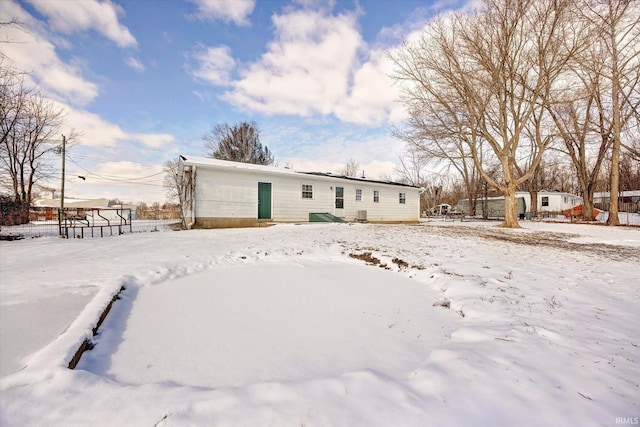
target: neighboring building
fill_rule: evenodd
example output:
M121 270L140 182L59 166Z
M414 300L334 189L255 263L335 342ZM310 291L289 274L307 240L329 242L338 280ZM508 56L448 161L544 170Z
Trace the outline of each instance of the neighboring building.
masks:
M563 192L542 190L537 193L538 203L538 212L562 212L567 209L583 204L583 198L574 194ZM526 212L529 213L531 209L531 198L529 192L517 192L515 197L523 197L526 205Z
M476 205L476 215L491 218L504 218L505 214L505 198L502 196L498 197L489 197L485 199L477 198ZM527 207L524 198L519 195L516 195L516 213L522 218L526 216ZM468 199L461 199L456 205L455 210L465 215L469 215L471 211L469 201Z
M110 205L107 199L84 199L64 198L64 208L79 208L81 209L86 208L106 208ZM61 203L61 199L58 198L54 199L41 198L34 200L33 207L39 207L60 208Z
M569 193L542 190L537 193L538 207L537 205L538 212L552 212L559 213L583 203L583 198ZM531 196L529 192L518 191L516 194L517 214L523 217L531 217ZM487 208L489 217L504 217L504 196L498 197L491 197L487 199ZM468 214L470 210L468 198L459 201L455 208L459 211ZM476 215L482 215L483 203L483 198L478 198L476 204Z
M284 168L243 163L191 156L180 156L178 172L182 185L181 199L185 219L189 227L211 228L257 226L264 222L307 222L317 220L342 219L348 221L393 222L419 222L421 188L409 185L334 175L329 173L299 172Z
M108 199L81 199L65 198L64 203L64 207L68 214L75 218L88 219L113 221L128 220L136 219L136 210L135 206L129 205L122 205L110 206ZM57 214L61 204L61 199L57 199L39 198L34 201L30 213L31 220L53 220L58 218Z
M61 198L38 198L33 201L30 211L30 218L32 221L41 220L45 220L49 221L58 219L58 211L61 205ZM93 208L108 208L108 199L79 199L65 198L64 202L64 206L67 210L67 214L81 217L85 217L85 212Z
M620 212L636 212L640 213L640 190L635 190L631 191L620 191L618 201L619 205L618 208ZM609 210L610 196L610 192L596 192L594 195L594 205L603 210Z

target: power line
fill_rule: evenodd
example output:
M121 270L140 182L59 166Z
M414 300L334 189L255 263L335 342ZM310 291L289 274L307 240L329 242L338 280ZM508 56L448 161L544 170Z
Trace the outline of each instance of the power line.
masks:
M139 177L126 177L126 178L113 175L105 175L96 173L89 170L82 166L73 159L69 158L69 160L81 169L88 173L88 174L105 180L119 182L128 182L135 183L132 181L142 180L154 177L160 175L167 173L164 170L160 172L145 176Z

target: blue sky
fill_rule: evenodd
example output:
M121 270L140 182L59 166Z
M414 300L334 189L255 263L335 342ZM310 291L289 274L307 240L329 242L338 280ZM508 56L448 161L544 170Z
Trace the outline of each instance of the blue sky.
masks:
M273 152L279 165L291 165L295 170L335 172L352 159L357 161L368 177L392 176L404 145L390 136L390 124L400 122L405 114L397 99L398 93L389 76L392 67L385 54L416 33L438 12L463 7L459 1L368 0L350 1L159 0L130 0L108 1L86 0L1 0L0 19L18 18L23 28L3 27L0 32L2 52L15 67L30 73L29 80L66 112L65 132L80 131L79 143L69 150L66 193L72 197L119 198L127 202L164 202L162 163L181 154L203 155L202 136L218 124L254 120L259 126L263 143ZM59 187L59 182L51 181L50 186Z

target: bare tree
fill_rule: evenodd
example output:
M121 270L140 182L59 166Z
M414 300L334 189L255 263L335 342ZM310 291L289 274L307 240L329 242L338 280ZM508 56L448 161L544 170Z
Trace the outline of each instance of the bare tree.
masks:
M396 127L392 128L392 134L407 143L407 160L414 171L420 163L423 167L429 165L448 171L454 170L461 178L470 204L470 214L475 215L476 202L481 185L478 170L475 165L467 144L460 135L465 133L461 122L445 123L441 126L433 126L425 121L425 117L418 111L412 113L406 125L402 128ZM407 171L406 163L401 163L402 171Z
M24 86L21 74L1 63L0 64L0 170L6 182L2 182L12 190L14 200L28 207L31 202L33 185L50 171L51 156L59 146L60 130L62 123L62 110L41 94Z
M428 184L426 168L428 161L424 155L419 151L409 146L406 152L399 156L399 163L395 169L395 173L398 178L399 182L405 183L423 188L425 190L420 193L420 212L426 212L434 206L433 202L432 192Z
M627 150L621 154L620 169L620 186L622 191L630 191L640 189L640 163L638 160L634 160L629 152Z
M601 69L593 62L594 67L584 67L578 62L570 75L578 78L573 83L573 93L567 92L557 95L565 99L552 102L547 105L548 110L564 143L564 147L561 151L567 155L573 165L583 199L585 220L594 220L593 209L593 197L602 166L611 147L611 126L604 121L602 115L599 111L598 104L603 104L601 88Z
M619 225L618 208L618 197L620 186L620 159L624 128L628 119L637 115L639 103L638 96L638 85L640 81L640 4L635 0L583 0L578 7L582 15L596 30L594 44L602 52L597 60L601 61L601 78L603 83L600 87L600 96L605 99L596 98L601 129L607 129L606 137L610 139L611 149L610 188L610 200L608 225Z
M416 186L422 186L426 185L425 173L424 171L428 163L427 158L419 151L408 147L407 151L401 156L399 156L399 164L396 168L395 172L399 177L400 182L407 183Z
M543 125L544 105L549 94L577 48L577 44L569 47L564 41L567 10L573 2L569 0L489 0L471 15L459 13L451 17L440 17L435 20L416 43L406 43L392 58L396 66L394 78L402 87L402 98L409 111L410 116L426 126L440 129L445 137L456 138L464 144L482 178L505 195L505 212L504 227L518 227L515 192L518 185L531 178L551 140L549 128ZM501 179L495 179L487 173L486 166L495 160L501 165ZM524 174L518 174L515 168L518 158L531 157L530 166ZM525 130L533 121L533 133L526 134ZM537 151L532 156L530 150L534 147ZM530 155L522 154L529 149Z
M180 191L180 181L178 175L178 168L179 162L178 158L173 160L169 160L164 163L163 167L165 174L163 180L163 185L168 201L174 202L179 199Z
M274 156L267 147L262 145L260 141L260 132L256 122L242 122L233 125L223 124L216 125L214 129L203 137L205 149L208 156L218 159L255 164L270 165L274 163Z
M633 159L637 161L640 161L640 138L634 141L630 141L630 143L622 146L626 149L628 155Z
M359 162L351 158L347 161L346 165L337 171L338 174L348 177L356 177L360 166Z
M180 210L181 227L186 230L186 224L182 207L181 186L181 180L178 174L179 159L167 160L163 165L165 173L163 181L163 187L165 188L166 196L170 202L176 202L179 204Z

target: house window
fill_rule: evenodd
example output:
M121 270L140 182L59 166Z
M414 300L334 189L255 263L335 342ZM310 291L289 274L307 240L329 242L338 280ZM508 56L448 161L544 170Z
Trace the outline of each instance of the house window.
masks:
M355 198L356 201L362 201L362 190L360 189L356 189L356 193Z
M402 204L406 204L406 193L402 192L400 192L399 195L399 203Z
M544 207L548 207L549 205L549 197L547 196L543 196L542 198L541 205Z
M313 186L308 184L302 184L302 198L305 199L313 199Z
M379 192L378 190L374 190L373 193L373 201L374 203L378 203L379 201Z

